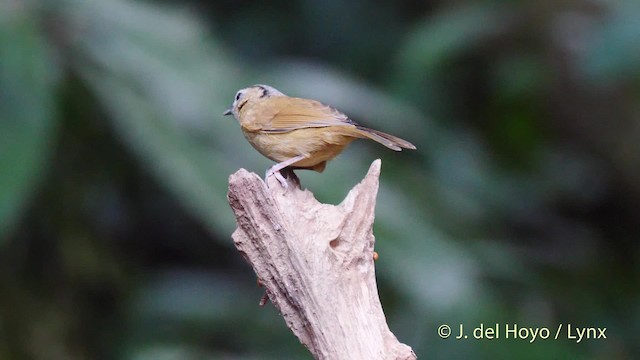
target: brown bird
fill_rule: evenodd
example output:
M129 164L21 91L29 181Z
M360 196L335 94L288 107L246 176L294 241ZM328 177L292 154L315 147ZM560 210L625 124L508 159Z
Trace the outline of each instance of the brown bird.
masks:
M279 163L266 170L265 181L273 174L286 189L287 183L279 171L287 167L323 172L327 162L341 153L350 142L357 138L368 138L396 151L403 149L417 149L409 142L389 134L361 126L336 109L311 99L289 97L271 86L263 85L255 85L239 90L231 107L223 115L233 114L240 124L243 134L252 146L266 157Z

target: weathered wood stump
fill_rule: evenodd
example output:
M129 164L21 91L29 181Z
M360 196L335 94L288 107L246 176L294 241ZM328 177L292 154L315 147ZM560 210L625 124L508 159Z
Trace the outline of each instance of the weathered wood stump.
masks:
M283 316L287 325L313 355L315 359L347 359L351 360L396 359L417 359L410 347L399 342L388 327L377 292L373 256L375 239L372 230L380 169L380 160L375 160L372 164L365 178L351 190L343 202L337 206L319 203L308 190L301 190L295 176L287 177L288 188L284 189L273 176L268 179L268 188L259 176L242 169L230 176L228 199L236 217L238 227L232 236L236 247L253 268L269 299Z

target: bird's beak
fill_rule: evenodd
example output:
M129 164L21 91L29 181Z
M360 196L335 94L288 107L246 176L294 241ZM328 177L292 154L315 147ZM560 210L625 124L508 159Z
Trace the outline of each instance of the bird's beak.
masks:
M232 113L232 109L230 108L231 109L227 109L223 114L223 116L231 115Z

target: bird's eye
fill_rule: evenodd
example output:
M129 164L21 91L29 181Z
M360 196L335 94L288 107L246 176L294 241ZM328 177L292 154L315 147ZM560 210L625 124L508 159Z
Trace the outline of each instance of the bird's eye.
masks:
M237 101L239 100L241 96L241 92L238 92L235 98L236 102Z

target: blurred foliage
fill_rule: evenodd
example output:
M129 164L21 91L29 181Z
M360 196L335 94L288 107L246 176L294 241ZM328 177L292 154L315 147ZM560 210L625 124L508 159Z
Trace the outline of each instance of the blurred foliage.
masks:
M256 307L261 293L249 268L231 246L234 220L226 201L227 177L241 166L260 173L271 164L247 145L235 121L221 116L238 88L264 82L292 95L315 98L339 108L361 123L407 138L418 146L417 152L392 153L375 144L355 143L321 174L300 172L301 181L323 202L338 203L378 156L383 166L376 221L379 288L390 327L400 340L412 346L421 358L513 358L632 359L640 350L636 335L640 330L640 44L640 5L631 0L601 2L582 0L560 2L436 1L244 1L4 0L0 9L0 359L310 359L274 309ZM607 328L607 340L485 341L441 340L435 330L442 323L472 327L481 323L555 327L558 323Z

